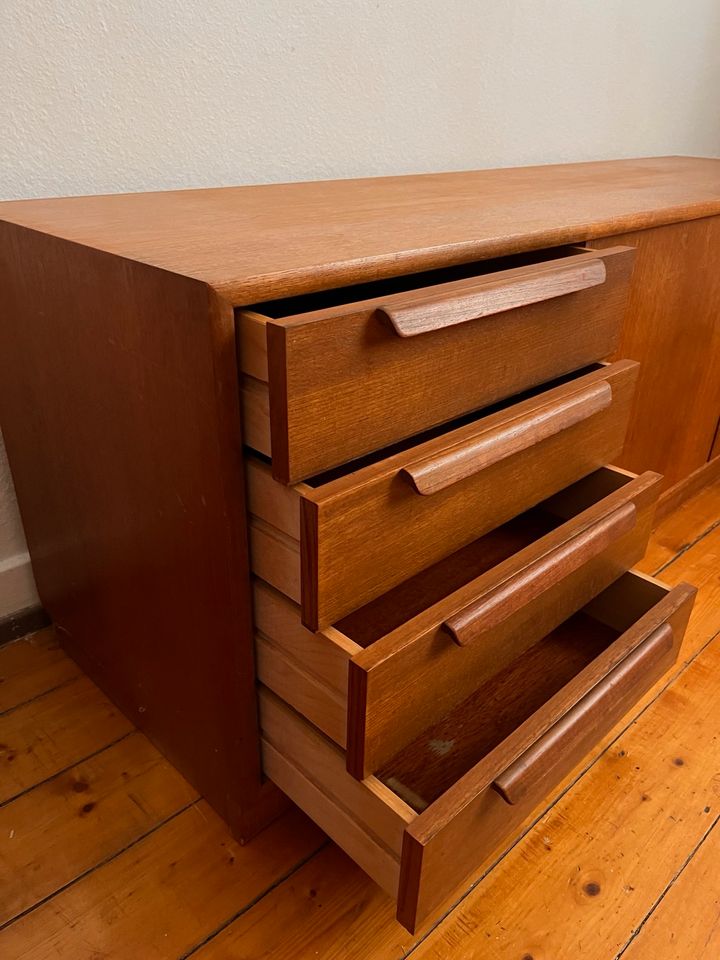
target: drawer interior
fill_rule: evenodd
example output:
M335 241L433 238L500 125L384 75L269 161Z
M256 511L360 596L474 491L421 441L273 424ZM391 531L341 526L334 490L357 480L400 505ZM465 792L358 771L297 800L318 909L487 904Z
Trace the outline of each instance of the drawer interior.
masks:
M452 890L473 875L541 800L610 729L677 658L695 593L686 583L671 589L642 574L626 573L580 610L487 678L485 682L440 721L430 724L376 773L360 781L345 772L345 753L295 712L261 688L261 719L264 765L269 776L322 826L374 879L398 899L398 919L411 931L441 904ZM524 766L526 792L504 795L521 761L526 760L544 743L541 762ZM568 735L568 718L578 711L583 718ZM600 705L594 712L586 706L588 699Z
M659 484L659 476L649 473L638 477L617 468L604 467L584 478L320 631L310 631L301 624L299 606L258 576L253 589L259 678L347 751L347 770L359 779L386 766L386 762L544 635L552 631L639 560L645 549ZM463 647L450 630L455 619L480 606L479 620L497 593L516 583L528 587L521 602L481 628ZM425 698L426 689L433 689L432 699Z
M423 810L508 737L585 667L611 645L634 622L628 612L622 625L611 626L602 619L603 611L612 598L606 595L600 602L599 609L594 616L584 611L577 613L516 658L507 666L482 684L474 693L385 764L376 776L419 813ZM664 595L660 587L655 600Z
M405 623L541 538L611 494L627 486L636 479L634 475L616 468L602 468L563 491L511 520L355 611L335 624L335 628L360 647L367 648Z

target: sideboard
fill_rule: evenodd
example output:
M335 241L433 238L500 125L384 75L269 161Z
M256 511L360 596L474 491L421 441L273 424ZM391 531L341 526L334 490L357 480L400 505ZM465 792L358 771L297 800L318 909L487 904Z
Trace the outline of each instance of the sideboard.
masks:
M541 800L677 658L695 593L630 571L642 557L655 516L720 474L720 160L671 157L370 179L7 202L0 204L0 418L41 600L65 648L203 794L241 839L248 840L294 799L397 901L398 919L411 931L472 877Z

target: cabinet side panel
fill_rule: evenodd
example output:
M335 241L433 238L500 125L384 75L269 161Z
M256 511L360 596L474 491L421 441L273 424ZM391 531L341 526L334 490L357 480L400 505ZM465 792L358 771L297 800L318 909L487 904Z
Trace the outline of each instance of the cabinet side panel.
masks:
M0 416L40 596L68 651L202 793L239 836L249 836L280 807L261 784L248 575L240 425L232 312L202 283L5 223L0 224L0 291L4 314L0 329Z
M677 484L708 461L720 414L720 217L715 216L626 234L592 242L589 246L602 247L626 244L637 248L629 301L617 356L641 362L633 409L624 451L617 463L637 473L651 468L665 475L667 487Z

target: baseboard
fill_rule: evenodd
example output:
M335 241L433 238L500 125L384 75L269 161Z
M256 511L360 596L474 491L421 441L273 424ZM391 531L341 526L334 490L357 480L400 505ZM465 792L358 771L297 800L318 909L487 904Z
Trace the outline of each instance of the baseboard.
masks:
M670 513L676 509L685 501L693 496L706 486L720 478L720 456L716 456L679 482L664 492L659 499L654 520L655 526Z
M50 621L43 607L35 606L4 617L0 619L0 646L13 640L18 639L49 625Z

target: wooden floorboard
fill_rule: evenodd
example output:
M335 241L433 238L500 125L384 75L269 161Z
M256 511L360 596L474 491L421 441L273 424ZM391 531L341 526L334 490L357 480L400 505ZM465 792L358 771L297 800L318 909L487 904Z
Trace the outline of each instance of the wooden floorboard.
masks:
M80 676L5 713L0 719L0 803L6 801L102 749L132 731L132 725L85 675Z
M154 829L164 821L197 799L197 794L141 733L135 732L107 749L0 808L0 831L3 872L7 871L0 899L0 926L34 906Z
M244 847L235 842L219 819L203 800L176 815L161 827L0 932L0 957L30 960L102 958L108 960L163 960L184 956L278 882L323 844L321 832L296 811L282 817Z
M518 957L617 956L711 824L717 812L717 773L720 768L720 738L710 734L717 721L717 704L720 697L720 643L716 640L704 649L694 662L612 745L572 789L565 794L458 909L427 938L412 956L422 958L453 956L472 928L488 958Z
M531 816L519 840L497 851L470 890L447 901L441 916L412 937L396 923L391 901L299 812L287 814L244 848L236 844L213 812L58 649L50 629L0 648L0 926L1 960L122 960L293 958L499 958L551 960L579 955L591 960L708 960L719 956L720 790L720 483L704 490L659 523L641 568L672 584L687 580L701 588L679 662Z
M654 531L645 556L636 568L648 573L659 576L667 565L672 563L696 542L704 537L716 524L720 526L720 481L705 488L694 497L686 501L675 511L659 522Z
M720 628L720 532L706 516L693 531L694 546L684 550L688 538L678 541L678 561L666 567L665 580L674 584L688 578L699 587L696 610L687 633L680 664L641 700L632 715L625 718L584 760L544 804L533 813L525 827L529 832L503 857L503 849L489 862L486 875L462 904L447 903L448 918L431 933L422 929L414 939L395 922L393 905L373 894L373 887L352 864L344 864L349 882L342 884L335 866L324 884L322 873L310 862L281 890L274 891L272 904L261 903L231 926L200 955L201 960L219 960L254 956L266 935L272 945L271 957L281 960L296 956L312 956L312 948L320 950L318 956L388 960L405 956L466 957L478 956L520 958L563 958L574 954L571 943L528 950L524 941L507 941L505 953L489 942L498 933L482 929L483 918L498 914L500 926L510 929L519 925L529 902L539 904L540 913L558 929L569 908L562 893L567 876L553 890L558 895L555 904L539 897L548 881L541 870L543 861L535 862L535 839L553 813L578 794L583 802L568 824L568 836L578 837L583 849L591 850L592 835L577 828L577 823L587 823L588 811L600 806L599 791L609 809L612 835L617 834L621 856L647 856L642 835L621 830L614 813L613 799L637 788L632 781L639 772L632 770L627 789L612 770L610 786L598 787L590 775L596 767L610 762L618 735L634 730L634 716L673 699L670 690L686 672L685 668ZM694 736L696 722L711 730L715 699L705 701L703 718L678 713L679 728ZM502 895L489 900L498 871L507 863L518 863L512 882L502 889ZM608 943L583 942L583 956L596 960L616 957ZM278 931L255 921L265 911L273 911L285 918ZM617 901L607 893L593 906L600 906L611 915L627 897L623 890ZM577 859L578 847L566 850L561 843L553 861L555 871L566 856ZM522 908L505 922L502 918L502 904L522 903ZM346 916L349 935L344 944L338 929L337 916ZM712 771L719 758L710 753L705 760ZM720 515L720 496L715 495L713 517ZM632 921L625 915L627 938L632 934ZM650 753L654 750L654 734L650 734ZM720 676L715 694L720 700ZM579 904L579 920L586 919ZM564 797L553 807L553 801L564 793Z
M0 714L12 709L62 685L80 674L80 670L64 653L57 642L53 629L46 629L0 647Z
M698 844L690 853L682 867L663 891L653 910L635 932L621 956L626 960L684 960L689 957L695 960L716 960L720 955L720 813Z

